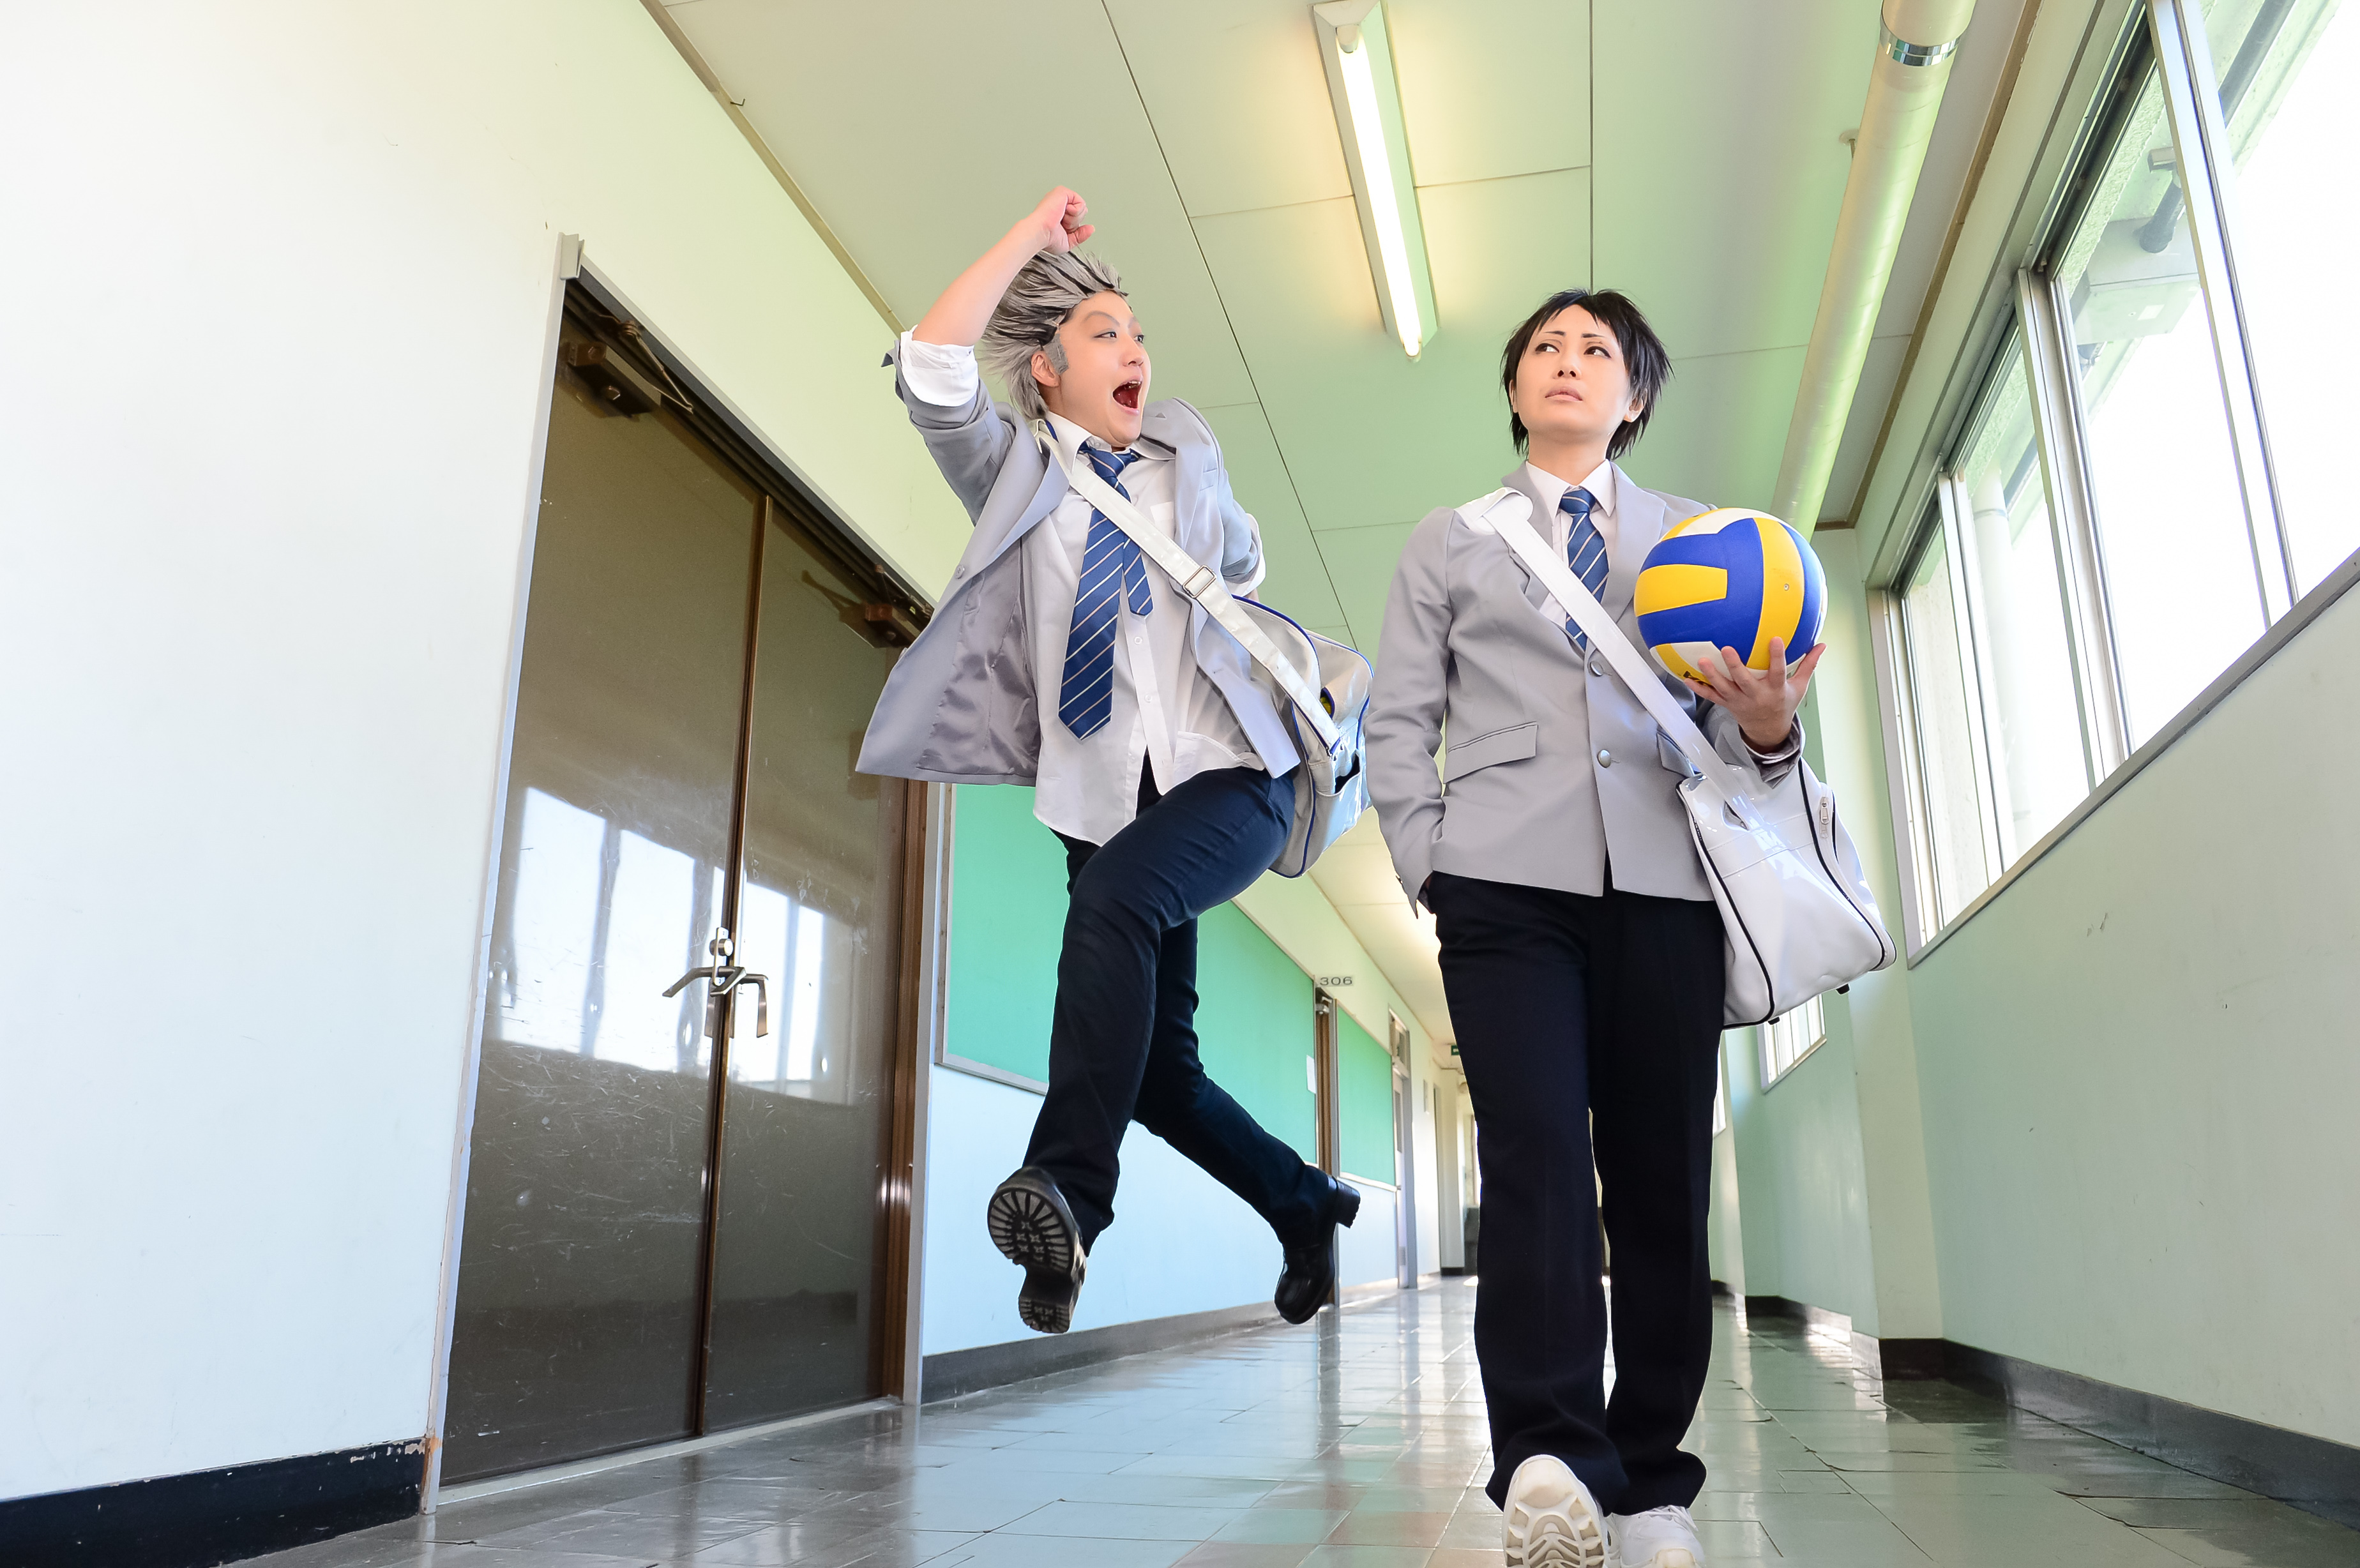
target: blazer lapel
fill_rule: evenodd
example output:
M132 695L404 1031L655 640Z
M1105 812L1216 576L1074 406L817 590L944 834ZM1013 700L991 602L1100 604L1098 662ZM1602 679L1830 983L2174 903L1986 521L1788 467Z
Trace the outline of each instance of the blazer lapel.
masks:
M1526 498L1530 507L1528 522L1546 546L1550 542L1552 535L1549 517L1532 483L1526 465L1519 464L1514 470L1503 476L1501 483ZM1502 540L1501 545L1519 576L1524 594L1528 604L1538 611L1551 596L1547 589L1531 572L1521 557Z
M1168 399L1151 404L1143 415L1140 443L1172 461L1175 542L1195 560L1219 567L1224 543L1218 508L1218 486L1207 483L1217 477L1213 465L1213 450L1192 422L1178 416Z

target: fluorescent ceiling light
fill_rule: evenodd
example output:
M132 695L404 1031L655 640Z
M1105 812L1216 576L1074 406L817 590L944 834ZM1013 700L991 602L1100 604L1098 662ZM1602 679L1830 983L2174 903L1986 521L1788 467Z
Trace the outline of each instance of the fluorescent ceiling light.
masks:
M1383 14L1378 0L1328 0L1313 7L1385 330L1398 338L1405 353L1415 358L1436 330L1432 289Z

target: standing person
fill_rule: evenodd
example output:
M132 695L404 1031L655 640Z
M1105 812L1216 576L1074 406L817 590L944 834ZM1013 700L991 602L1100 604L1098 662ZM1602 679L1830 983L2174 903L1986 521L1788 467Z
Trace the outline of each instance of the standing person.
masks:
M1619 292L1556 293L1510 337L1501 365L1514 443L1530 455L1491 504L1429 513L1406 544L1391 590L1367 730L1371 792L1405 892L1436 913L1443 978L1479 1128L1484 1229L1475 1332L1497 1466L1486 1489L1502 1509L1507 1562L1552 1568L1702 1568L1689 1510L1706 1467L1678 1447L1700 1396L1711 1345L1706 1229L1711 1120L1723 1003L1723 934L1675 789L1684 769L1643 708L1496 531L1510 515L1525 517L1637 643L1633 589L1646 553L1670 526L1708 508L1639 486L1612 461L1638 441L1670 371L1667 353L1635 306ZM1783 779L1802 747L1796 711L1819 655L1815 648L1790 670L1775 641L1768 672L1751 671L1732 649L1688 697L1715 747L1737 766ZM1596 1195L1601 1186L1614 1268L1614 1397L1602 1394L1607 1331Z
M1280 854L1293 823L1298 751L1245 650L1072 487L1041 444L1034 420L1074 466L1087 463L1185 551L1244 594L1263 576L1258 526L1233 498L1214 432L1188 403L1146 400L1151 371L1144 333L1110 265L1073 249L1093 233L1082 197L1060 187L955 280L892 354L898 395L977 528L933 619L890 675L862 746L860 770L945 783L1035 785L1035 814L1065 845L1070 896L1051 1033L1049 1083L1023 1164L994 1192L986 1216L995 1246L1025 1270L1019 1315L1034 1331L1066 1332L1093 1242L1113 1219L1120 1140L1134 1119L1208 1172L1270 1223L1284 1251L1273 1303L1289 1322L1306 1322L1333 1291L1333 1232L1354 1219L1360 1198L1262 1127L1203 1072L1193 1026L1198 916L1246 888ZM1016 407L991 402L978 374L978 344Z

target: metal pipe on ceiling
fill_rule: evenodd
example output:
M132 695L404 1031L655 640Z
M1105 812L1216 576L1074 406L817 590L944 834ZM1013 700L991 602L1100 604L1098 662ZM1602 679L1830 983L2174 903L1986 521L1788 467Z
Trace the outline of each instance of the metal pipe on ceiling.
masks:
M1958 46L1972 15L1974 0L1885 0L1881 36L1776 486L1773 510L1808 534L1815 528Z

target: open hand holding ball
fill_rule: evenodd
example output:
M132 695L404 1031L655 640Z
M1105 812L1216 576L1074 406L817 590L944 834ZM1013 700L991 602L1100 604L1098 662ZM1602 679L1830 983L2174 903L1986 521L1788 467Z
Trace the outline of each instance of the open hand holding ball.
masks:
M1775 517L1744 509L1721 507L1674 526L1649 551L1635 586L1634 602L1642 638L1666 670L1738 719L1749 743L1765 752L1782 745L1822 651L1819 642L1826 600L1823 568L1799 531ZM1790 666L1786 654L1797 648L1809 650Z

